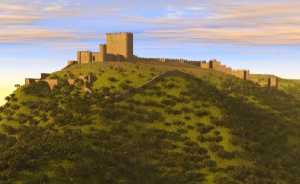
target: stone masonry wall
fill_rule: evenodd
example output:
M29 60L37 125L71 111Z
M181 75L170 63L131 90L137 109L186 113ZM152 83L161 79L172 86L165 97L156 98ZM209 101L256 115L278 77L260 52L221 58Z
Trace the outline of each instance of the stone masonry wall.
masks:
M106 35L107 49L107 53L108 55L121 56L125 58L126 59L133 57L133 34L131 33L109 33L107 34Z
M277 77L273 76L270 76L268 79L268 87L271 88L278 88L279 81Z

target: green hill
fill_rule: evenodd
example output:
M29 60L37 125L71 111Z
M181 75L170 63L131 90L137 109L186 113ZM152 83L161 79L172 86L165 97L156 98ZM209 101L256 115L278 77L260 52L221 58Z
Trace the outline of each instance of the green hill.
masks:
M189 64L140 62L136 63L115 62L113 63L74 65L52 74L50 78L59 78L61 84L51 92L46 83L41 82L25 87L20 88L7 98L7 103L1 108L0 123L0 183L34 184L39 183L76 183L97 184L101 183L174 184L198 183L221 184L281 184L300 183L300 82L281 79L279 89L269 89L260 87L253 82L240 80L234 77L211 71L203 70ZM73 86L67 85L67 79L93 74L97 79L88 86L92 92L84 91L80 80Z

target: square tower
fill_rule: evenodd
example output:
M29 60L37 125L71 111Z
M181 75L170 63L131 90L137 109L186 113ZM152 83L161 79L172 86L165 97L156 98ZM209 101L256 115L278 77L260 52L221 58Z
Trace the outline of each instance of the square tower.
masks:
M210 60L209 63L209 68L214 70L218 70L221 64L222 63L218 61L214 59L215 60Z
M108 33L106 34L107 48L107 54L110 55L123 57L125 59L132 58L133 56L133 33Z
M278 88L279 82L278 78L275 76L270 76L268 79L268 87L271 88Z
M91 63L93 60L93 56L92 52L88 51L78 51L77 54L77 60L80 64Z

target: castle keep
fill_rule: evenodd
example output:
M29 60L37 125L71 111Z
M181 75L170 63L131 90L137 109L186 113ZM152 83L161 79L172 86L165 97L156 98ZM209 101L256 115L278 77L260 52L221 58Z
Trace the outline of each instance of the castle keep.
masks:
M157 58L146 58L138 57L133 54L133 33L125 32L118 33L106 33L106 44L100 44L97 52L87 51L77 51L77 59L68 61L67 67L76 64L101 63L105 62L118 61L147 62L147 61L151 62L174 63L183 63L193 65L205 70L216 71L239 78L243 80L250 80L250 70L235 70L222 64L221 62L215 59L208 61L192 61L184 59ZM47 82L51 89L58 85L58 79L49 79L49 74L41 74L41 79L30 79L32 78L25 79L25 85L29 85L36 82L41 81ZM267 79L268 80L267 87L272 88L278 88L278 84L279 80L276 76L272 76ZM75 79L69 79L68 81L70 85L75 84Z
M106 36L106 44L101 44L100 43L98 51L100 52L82 51L78 51L77 54L77 61L79 64L90 63L94 63L108 61L124 61L129 59L133 57L133 33L107 33Z

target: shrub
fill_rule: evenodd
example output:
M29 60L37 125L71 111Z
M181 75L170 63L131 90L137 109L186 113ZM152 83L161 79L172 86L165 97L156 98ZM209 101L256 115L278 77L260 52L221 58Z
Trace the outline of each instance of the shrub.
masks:
M139 75L138 73L138 77L141 78L145 78L145 76L144 75L140 73Z
M179 110L174 110L168 107L165 108L165 109L168 114L179 115L183 113Z
M178 130L177 128L177 132L180 134L185 134L189 131L183 128L179 128Z
M2 128L4 131L5 132L8 134L13 135L17 133L18 131L19 130L9 125L4 124L3 126L2 124Z
M217 126L225 126L226 125L225 120L220 119L216 119L212 121L213 124Z
M217 165L216 161L212 160L205 160L203 163L204 167L213 168L215 168Z
M195 127L191 125L189 125L186 127L190 130L191 130L195 129Z
M134 88L133 87L129 85L127 85L129 84L124 82L120 84L120 87L125 90L129 90Z
M177 120L173 122L173 125L178 126L184 126L185 124L183 121Z
M126 84L132 84L133 82L127 79L125 81Z
M177 85L171 82L170 82L166 84L166 89L172 89L177 87Z
M175 101L168 99L164 99L160 102L163 104L167 106L175 106L176 105L176 101Z
M14 103L11 107L13 110L17 110L21 107L19 105L15 104Z
M30 119L26 114L22 113L18 114L17 120L20 124L24 124Z
M201 125L203 126L198 126L197 130L202 134L206 134L210 132L210 131L214 129L214 127L209 125Z
M158 102L154 100L149 100L151 99L147 100L142 104L149 107L162 107L162 105Z
M212 133L217 136L221 135L221 132L217 130L216 130Z
M195 115L199 117L208 116L210 113L208 111L204 110L198 110L194 111Z
M119 80L114 77L110 77L107 79L111 82L117 82Z
M184 119L187 120L191 120L191 117L189 116L185 116Z
M193 109L192 109L188 107L182 107L181 111L185 113L189 113L193 112Z
M147 113L148 119L151 123L152 122L159 120L163 120L163 117L161 113L157 111L152 111L154 110L151 111Z
M169 122L165 122L164 125L167 126L171 126L173 125Z

